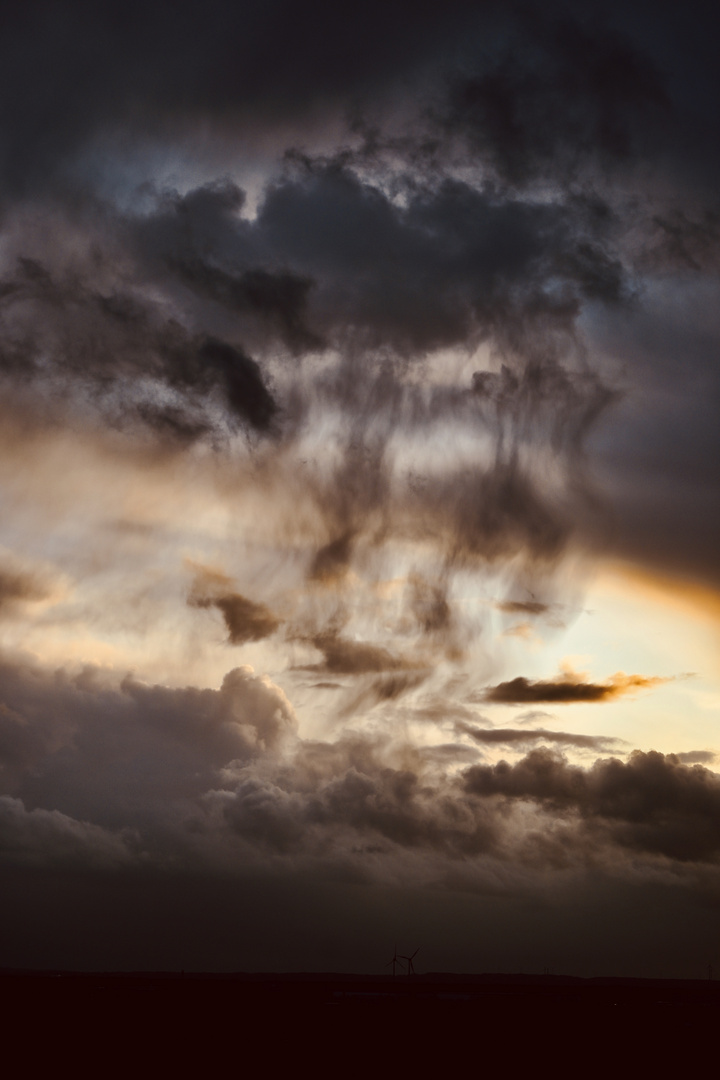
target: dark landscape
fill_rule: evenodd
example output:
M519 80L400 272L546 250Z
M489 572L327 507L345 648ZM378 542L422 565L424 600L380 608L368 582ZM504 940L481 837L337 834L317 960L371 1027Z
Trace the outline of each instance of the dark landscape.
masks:
M513 1069L557 1054L554 1068L561 1076L577 1067L580 1053L588 1068L622 1053L624 1065L699 1059L712 1048L720 1019L720 984L710 980L579 978L561 975L428 973L412 977L332 973L241 973L229 974L161 972L88 973L0 972L0 996L9 1004L5 1018L35 1015L52 1038L76 1047L78 1023L91 1036L89 1045L114 1044L120 1056L155 1055L159 1062L231 1064L237 1053L270 1053L274 1065L299 1065L310 1054L323 1075L336 1072L335 1054L349 1055L343 1070L372 1066L378 1053L385 1064L445 1067L463 1062L467 1054L477 1055L485 1064Z

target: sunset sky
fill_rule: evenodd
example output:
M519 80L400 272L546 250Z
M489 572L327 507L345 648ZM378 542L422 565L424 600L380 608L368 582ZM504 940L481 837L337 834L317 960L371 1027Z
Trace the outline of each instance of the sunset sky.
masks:
M701 977L720 959L720 83L714 22L705 4L446 1L443 5L269 1L29 2L4 12L0 70L0 967L383 971L394 950L418 952L416 969Z

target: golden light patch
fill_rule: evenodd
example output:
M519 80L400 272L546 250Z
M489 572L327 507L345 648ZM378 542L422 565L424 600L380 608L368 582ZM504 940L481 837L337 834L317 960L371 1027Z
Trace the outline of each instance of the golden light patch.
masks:
M666 608L675 608L679 613L720 623L720 591L710 586L680 577L643 568L632 563L618 562L608 563L600 575L600 584L604 591L625 596L628 586L638 599L646 598L649 603L660 605Z

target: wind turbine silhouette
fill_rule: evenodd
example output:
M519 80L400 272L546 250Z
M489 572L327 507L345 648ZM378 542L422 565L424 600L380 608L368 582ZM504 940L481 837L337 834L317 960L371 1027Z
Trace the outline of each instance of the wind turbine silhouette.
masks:
M394 954L392 960L388 962L385 966L389 966L392 965L392 972L393 978L396 974L396 967L399 962L400 958L398 957L396 943L394 949Z
M399 959L407 961L407 975L416 974L414 968L413 964L413 960L419 950L419 946L411 956L400 956Z

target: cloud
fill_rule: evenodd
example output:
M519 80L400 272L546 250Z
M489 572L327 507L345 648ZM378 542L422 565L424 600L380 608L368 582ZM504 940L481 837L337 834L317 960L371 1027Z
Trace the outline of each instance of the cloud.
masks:
M604 702L667 682L667 678L626 675L620 671L602 683L592 683L577 675L568 672L549 681L533 681L521 676L485 689L481 698L484 702L502 704L521 704L544 703L559 704L577 702Z
M0 671L0 827L5 867L75 867L87 872L205 873L260 878L267 873L317 872L387 885L399 871L427 884L456 873L527 876L526 889L536 890L538 873L586 866L589 860L614 872L629 851L639 860L630 871L641 881L651 879L662 859L680 876L684 867L713 866L720 858L720 778L702 766L684 764L677 756L635 751L626 764L614 758L600 759L588 769L572 765L555 749L540 746L514 764L468 765L469 747L445 744L416 748L393 732L341 730L333 741L298 738L295 715L281 689L244 667L228 673L219 690L144 685L129 677L119 683L97 669L52 672L5 656ZM537 738L589 750L611 740L547 731L482 730L463 724L458 728L478 745L523 745ZM528 817L528 802L538 809Z
M383 646L344 638L335 629L328 629L320 632L310 639L313 646L324 654L324 662L319 665L306 665L307 669L337 674L353 674L362 675L372 673L403 670L413 666L405 659L395 655Z
M139 420L160 437L175 436L182 444L221 427L206 398L215 396L231 429L239 426L263 434L271 434L277 408L257 362L236 343L220 339L216 335L193 332L167 313L167 306L142 293L142 275L129 284L119 268L128 258L128 238L121 229L94 236L63 223L80 249L65 257L60 249L42 251L52 266L20 254L13 271L5 274L0 286L4 323L0 339L0 370L11 386L14 379L32 380L40 389L54 381L91 390L95 406L118 422ZM82 247L95 243L104 246L103 255L96 259Z
M720 816L720 776L698 765L685 765L674 754L634 751L627 764L614 759L599 760L588 770L570 766L562 755L541 747L532 751L515 766L502 762L494 766L475 765L465 772L467 791L483 797L498 795L513 800L531 800L562 814L575 811L586 825L602 823L613 843L640 851L659 854L681 861L716 859L720 853Z
M505 613L514 614L522 614L534 616L544 614L549 610L550 606L541 602L532 600L528 601L511 601L510 600L500 602L496 605L499 610Z
M416 575L409 580L410 594L410 608L422 630L426 634L446 633L450 629L452 622L452 611L447 598L447 588L441 583L431 583Z
M11 561L4 565L0 565L0 615L6 615L13 612L20 605L49 599L53 594L53 588L44 578L41 574L23 568Z
M240 645L247 642L263 640L275 633L282 623L265 605L253 602L230 588L231 580L221 573L206 567L197 567L196 577L188 599L188 605L198 608L216 608L222 614L228 633L228 643L234 645Z
M3 406L2 543L19 555L0 558L0 606L4 638L53 658L49 667L9 653L0 656L0 826L4 884L37 874L16 907L52 895L54 920L66 881L75 883L68 909L106 874L118 927L128 893L156 912L207 891L182 928L216 926L205 914L225 903L231 935L296 918L299 895L310 913L298 941L334 935L344 887L364 882L354 913L375 902L376 926L388 924L388 885L403 892L395 910L426 911L445 896L433 929L470 925L489 895L503 898L488 925L509 927L510 897L587 917L574 889L606 897L600 878L633 881L645 898L617 906L649 912L650 880L710 896L717 867L717 785L709 749L573 767L555 750L606 752L610 738L547 730L534 704L613 701L664 681L643 675L522 677L487 686L480 701L531 708L509 728L494 728L462 706L532 631L588 550L717 580L718 205L720 84L707 15L694 0L666 12L653 5L446 2L442 12L407 5L207 1L202 5L52 3L30 0L9 10L0 47L0 386ZM219 613L229 645L263 641L303 700L301 723L281 688L245 667L220 675L224 650L204 643L201 609ZM216 878L284 881L283 896L243 909L243 889L218 889ZM505 746L523 761L466 770L486 746ZM63 656L100 656L135 674L63 666ZM180 565L186 552L228 571L195 566L190 591ZM48 611L63 574L73 577L73 594ZM658 923L687 926L670 901ZM458 719L463 747L442 741Z
M678 761L683 764L690 765L698 764L705 765L713 764L717 759L717 754L711 751L705 750L695 750L697 751L680 752L675 755Z
M92 667L74 674L65 671L49 672L32 663L4 656L0 670L0 790L31 808L45 808L108 829L159 827L175 804L190 803L217 782L218 771L233 761L246 762L263 755L279 753L294 739L298 721L284 692L246 666L227 673L219 690L148 685L128 676L120 682Z
M347 572L351 561L353 536L352 532L348 531L319 548L313 558L308 574L309 580L329 584L341 581Z
M479 729L470 724L455 722L455 730L471 737L476 743L491 745L519 745L525 747L534 742L543 742L575 747L579 749L593 749L601 751L609 749L612 745L623 741L612 737L585 735L539 729L505 729L501 728Z
M312 285L312 280L287 273L273 273L263 269L249 270L236 275L198 260L170 262L170 268L176 271L189 288L218 302L236 313L252 312L271 325L276 324L281 337L293 352L305 352L323 348L323 341L304 326L304 314L307 303L307 295Z
M28 811L20 800L0 795L0 845L3 863L30 868L62 867L66 869L118 870L142 864L142 851L138 849L137 839L130 830L114 832L86 822L78 821L56 810L50 811L38 808Z
M503 181L518 186L547 175L568 180L587 165L616 166L658 147L658 137L667 130L671 107L661 68L629 38L591 18L579 19L560 9L544 13L528 10L509 20L504 42L484 51L476 73L453 79L450 85L446 110L439 116L441 127L461 134Z

